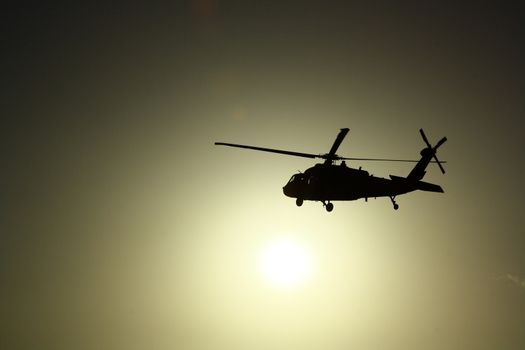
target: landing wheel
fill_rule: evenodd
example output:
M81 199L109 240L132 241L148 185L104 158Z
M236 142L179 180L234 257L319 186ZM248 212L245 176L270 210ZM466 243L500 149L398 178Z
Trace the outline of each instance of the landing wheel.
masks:
M399 205L397 204L395 200L395 196L391 196L390 198L392 202L394 210L398 210L399 209Z
M326 207L327 212L331 212L333 210L334 206L332 203L328 203L327 202Z
M298 207L302 206L303 202L303 199L299 198L296 199L296 204Z

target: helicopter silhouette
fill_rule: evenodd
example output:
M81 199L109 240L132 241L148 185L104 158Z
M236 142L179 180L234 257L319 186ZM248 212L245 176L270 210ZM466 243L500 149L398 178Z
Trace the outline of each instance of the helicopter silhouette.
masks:
M337 136L329 152L325 154L314 154L220 142L215 142L215 145L219 145L275 153L299 157L324 159L324 163L318 163L304 171L294 174L283 188L283 192L287 197L296 198L296 205L300 207L304 201L320 201L329 213L334 209L333 201L350 201L364 198L366 202L368 198L389 197L396 211L399 207L395 200L396 196L419 190L423 191L443 193L442 186L422 181L429 163L436 163L444 175L445 171L442 165L445 161L440 161L436 155L437 149L448 140L445 136L433 146L431 145L422 129L419 130L426 147L420 151L421 159L417 160L396 159L343 157L336 154L338 148L349 131L349 128L342 128ZM406 177L389 175L390 179L373 176L365 170L348 167L345 160L402 162L412 162L417 163Z

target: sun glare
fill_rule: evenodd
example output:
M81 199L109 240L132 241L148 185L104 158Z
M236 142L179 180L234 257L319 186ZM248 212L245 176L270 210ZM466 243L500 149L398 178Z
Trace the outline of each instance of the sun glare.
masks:
M260 264L260 268L263 276L273 287L286 288L290 288L295 287L303 283L310 277L311 271L311 256L309 250L299 242L286 238L280 238L270 242L265 248L262 253Z

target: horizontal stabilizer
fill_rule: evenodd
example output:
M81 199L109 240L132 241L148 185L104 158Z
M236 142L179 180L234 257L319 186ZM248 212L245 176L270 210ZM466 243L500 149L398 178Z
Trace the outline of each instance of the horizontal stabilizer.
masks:
M434 184L418 180L419 181L416 181L406 178L398 176L392 175L390 175L390 177L393 181L397 181L414 186L416 189L424 191L435 192L443 193L444 191L441 186Z
M417 187L419 190L433 192L438 192L443 193L444 191L441 186L434 184L422 181L418 181L417 183Z

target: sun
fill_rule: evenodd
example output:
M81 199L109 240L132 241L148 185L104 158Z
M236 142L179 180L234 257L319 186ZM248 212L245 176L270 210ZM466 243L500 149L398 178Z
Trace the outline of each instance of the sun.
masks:
M261 255L260 264L260 269L263 276L273 287L288 289L296 287L302 284L310 277L312 268L311 254L308 248L299 242L286 237L280 237L269 242L263 250Z

